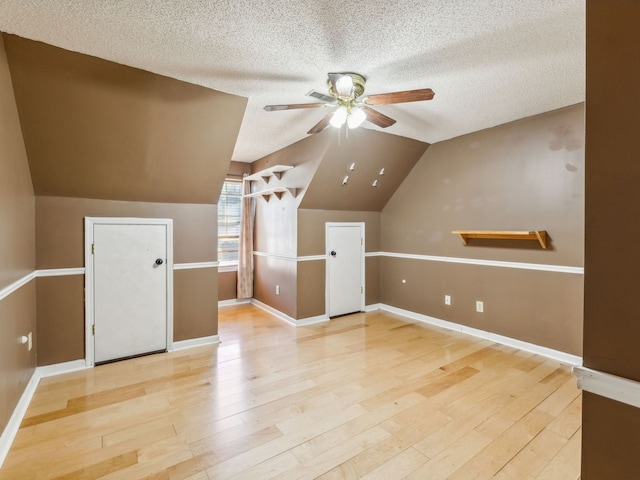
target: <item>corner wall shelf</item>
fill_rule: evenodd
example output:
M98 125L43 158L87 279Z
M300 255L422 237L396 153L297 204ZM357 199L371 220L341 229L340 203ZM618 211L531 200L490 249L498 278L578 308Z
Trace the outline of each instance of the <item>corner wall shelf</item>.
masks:
M482 239L505 239L528 240L537 240L543 249L547 249L546 230L524 231L489 231L467 230L456 230L451 232L460 236L464 244L467 245L469 239L475 238Z
M286 165L275 165L266 169L265 169L244 177L245 180L255 181L261 178L267 183L268 183L271 176L275 176L277 179L281 179L283 173L288 170L294 168L294 166Z
M277 196L278 199L281 199L282 197L287 191L291 193L294 198L296 197L297 193L297 188L283 187L276 187L267 189L252 193L244 195L244 197L258 197L262 196L266 201L269 201L270 196L273 195Z
M244 177L245 180L254 181L261 179L268 184L271 177L275 176L279 181L282 177L284 172L294 168L294 166L288 165L276 165ZM264 189L262 190L244 195L244 197L257 197L261 196L268 202L272 194L275 195L279 200L288 190L294 198L297 196L298 188L283 186L276 186L276 187Z

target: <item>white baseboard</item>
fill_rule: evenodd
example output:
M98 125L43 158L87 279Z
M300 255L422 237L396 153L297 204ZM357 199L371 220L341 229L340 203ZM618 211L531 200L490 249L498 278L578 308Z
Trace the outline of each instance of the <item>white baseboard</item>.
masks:
M366 312L370 312L378 310L382 309L381 308L381 304L379 303L376 304L366 305L364 311Z
M55 364L45 366L37 367L36 372L40 378L49 377L71 372L81 370L88 368L84 359L78 360Z
M459 332L522 350L545 356L552 359L575 366L582 364L582 357L508 337L443 320L391 306L384 304L380 304L380 309L421 322L450 330Z
M296 326L296 320L280 311L254 298L252 298L250 303L273 315L283 321L293 326Z
M185 349L201 346L216 344L220 343L220 339L218 335L209 336L173 342L172 347L170 351L184 350Z
M313 317L309 317L302 319L296 320L296 326L306 326L327 322L330 320L329 317L323 314L318 316Z
M252 299L230 299L226 300L218 301L218 306L219 308L224 307L235 306L239 305L250 304L252 301Z
M40 379L35 369L32 375L11 416L0 438L0 468L6 457L13 442L26 412L35 392Z
M290 325L297 327L313 325L329 321L329 317L325 315L321 315L297 320L270 306L254 298L250 300L252 304L262 309L271 314Z

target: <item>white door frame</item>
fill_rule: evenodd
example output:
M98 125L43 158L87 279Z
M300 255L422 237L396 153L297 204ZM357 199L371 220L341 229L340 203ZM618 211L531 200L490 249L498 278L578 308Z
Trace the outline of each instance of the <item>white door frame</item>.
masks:
M95 320L94 315L94 269L92 256L92 246L94 242L94 225L98 224L117 225L165 225L167 234L166 240L167 252L166 264L167 286L167 329L167 351L171 350L173 341L173 223L172 219L118 217L85 217L85 308L85 367L93 367L95 363L93 328Z
M360 311L364 311L365 307L366 284L365 269L365 244L366 240L365 233L365 222L326 222L325 225L325 263L326 267L325 272L325 316L329 319L330 309L330 261L331 257L329 248L329 231L331 227L343 227L345 226L360 227L361 231L361 237L363 240L361 246L361 281L362 287Z

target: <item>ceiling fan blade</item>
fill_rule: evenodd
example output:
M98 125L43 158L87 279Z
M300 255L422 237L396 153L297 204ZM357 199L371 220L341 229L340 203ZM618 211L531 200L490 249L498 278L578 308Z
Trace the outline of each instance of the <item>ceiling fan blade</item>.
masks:
M312 128L306 133L309 134L313 134L318 133L325 129L328 126L332 116L333 116L334 112L331 112L324 117Z
M332 96L323 93L316 90L312 90L305 95L310 96L318 99L324 102L329 103L336 103L336 99Z
M278 105L268 105L264 107L264 110L269 111L287 110L292 109L298 109L313 108L329 106L327 104L319 103L312 103L310 104L300 104Z
M371 108L365 107L360 107L366 115L368 121L382 128L387 128L397 122L393 119Z
M424 89L412 90L380 94L370 95L364 99L364 103L368 105L383 105L401 103L418 101L431 100L434 96L434 92L429 88Z

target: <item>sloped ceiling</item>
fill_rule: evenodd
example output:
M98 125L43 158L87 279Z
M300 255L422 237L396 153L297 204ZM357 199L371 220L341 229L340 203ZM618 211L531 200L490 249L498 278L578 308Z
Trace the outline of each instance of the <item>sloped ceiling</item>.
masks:
M349 132L349 138L336 139L331 131L322 133L332 140L330 146L318 166L300 204L300 208L311 209L365 211L381 211L396 190L427 149L429 145L419 141L362 129Z
M585 101L585 0L431 0L427 1L401 0L235 1L152 0L98 1L92 0L0 1L0 30L248 98L248 104L232 159L249 163L306 137L306 132L327 112L323 109L264 112L263 105L308 102L307 91L325 89L327 72L354 71L367 77L367 94L430 87L437 93L433 101L379 107L381 112L398 120L386 132L431 143Z
M348 138L339 138L331 131L325 131L264 157L251 165L254 173L278 165L289 165L295 167L283 173L281 178L269 177L266 181L260 178L253 182L252 189L257 192L276 187L292 188L294 195L286 193L278 200L272 198L267 201L290 208L354 211L381 211L396 190L430 145L415 140L364 129L350 131ZM258 197L259 202L265 201Z
M111 62L10 35L3 35L34 187L35 195L155 202L216 204L227 171L246 104L246 99Z

